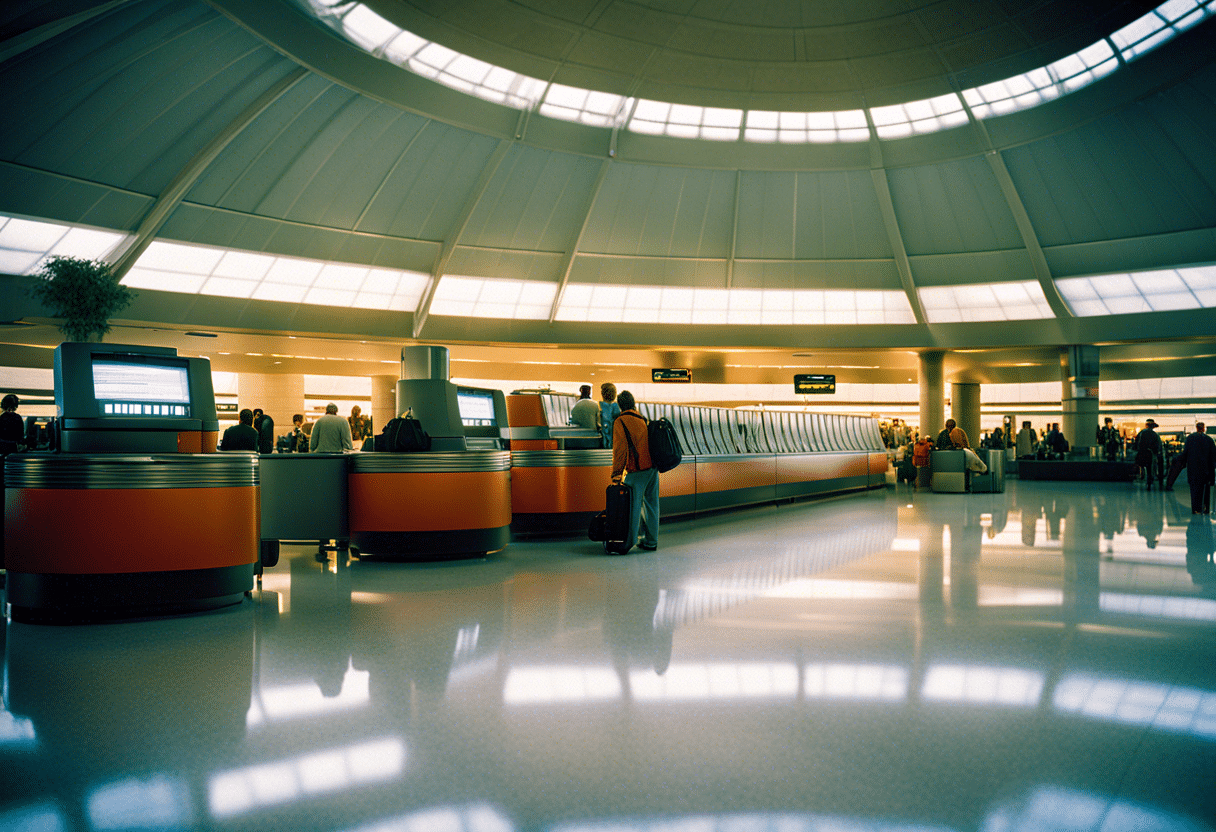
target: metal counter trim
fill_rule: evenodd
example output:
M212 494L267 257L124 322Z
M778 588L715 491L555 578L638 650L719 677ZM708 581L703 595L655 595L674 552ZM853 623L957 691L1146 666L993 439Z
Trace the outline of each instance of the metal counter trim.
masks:
M613 465L612 449L569 449L567 450L519 450L511 452L511 463L513 467L522 468L604 467Z
M511 466L511 453L506 451L468 451L451 453L435 452L397 453L375 452L350 455L351 462L349 470L350 474L379 473L433 473L509 471Z
M256 454L231 453L225 454L105 455L96 454L12 455L5 461L4 484L6 489L103 489L112 490L251 487L259 485L259 459Z

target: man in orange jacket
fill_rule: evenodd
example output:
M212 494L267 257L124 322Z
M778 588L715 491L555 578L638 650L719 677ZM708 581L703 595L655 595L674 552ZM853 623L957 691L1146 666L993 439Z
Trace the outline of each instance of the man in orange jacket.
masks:
M638 544L641 549L651 551L656 550L659 525L659 471L652 465L647 436L648 421L638 413L633 395L628 391L622 391L616 399L621 411L613 426L613 467L612 478L614 482L623 482L633 488L630 519L630 541L638 540L639 527L643 538Z

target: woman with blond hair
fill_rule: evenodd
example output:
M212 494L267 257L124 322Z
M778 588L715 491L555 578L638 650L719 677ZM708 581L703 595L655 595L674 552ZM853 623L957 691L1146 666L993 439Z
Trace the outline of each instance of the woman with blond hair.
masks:
M601 411L601 430L603 447L610 449L613 445L613 424L616 418L621 412L620 408L616 401L617 391L615 385L610 382L602 383L600 390L602 401L600 405Z

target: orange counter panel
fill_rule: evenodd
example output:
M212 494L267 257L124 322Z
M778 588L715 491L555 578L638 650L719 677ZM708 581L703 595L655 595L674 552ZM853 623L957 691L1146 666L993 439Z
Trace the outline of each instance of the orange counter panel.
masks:
M15 572L50 574L97 574L155 572L237 566L255 562L259 556L260 496L256 487L147 489L9 489L5 495L6 569Z
M773 457L759 457L761 458L732 461L709 461L696 463L696 492L702 493L759 487L770 487L774 485L776 476L776 465Z
M535 394L522 394L520 395L510 395L506 397L508 424L512 427L546 426L547 422L540 396Z
M846 477L867 477L869 473L869 463L866 453L854 454L829 454L805 456L777 456L777 484L783 484L816 481Z
M675 496L694 495L697 490L697 466L690 460L665 473L661 473L659 479L661 496Z
M512 515L510 471L489 472L351 473L348 478L349 526L351 532L402 532L500 528L510 524Z
M874 452L869 454L869 469L870 473L881 473L885 474L889 468L889 461L886 452Z
M524 514L560 513L602 511L605 503L605 490L611 482L612 465L605 466L513 468L511 472L511 504L513 513Z

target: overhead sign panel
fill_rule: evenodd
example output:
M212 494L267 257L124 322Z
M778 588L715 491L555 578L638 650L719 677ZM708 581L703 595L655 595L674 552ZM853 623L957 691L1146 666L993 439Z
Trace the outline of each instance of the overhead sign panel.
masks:
M652 369L652 382L657 383L687 383L691 382L691 370L686 368L671 368L659 369Z
M835 394L835 375L822 374L795 374L794 379L795 394Z

